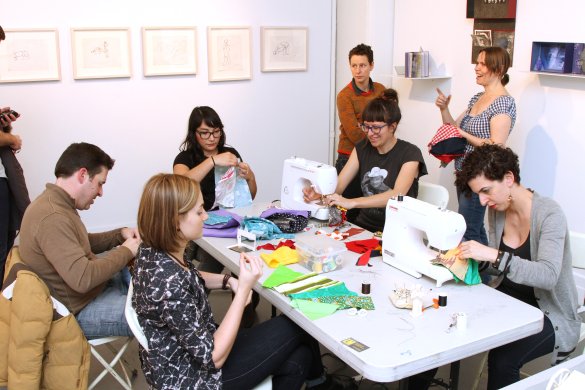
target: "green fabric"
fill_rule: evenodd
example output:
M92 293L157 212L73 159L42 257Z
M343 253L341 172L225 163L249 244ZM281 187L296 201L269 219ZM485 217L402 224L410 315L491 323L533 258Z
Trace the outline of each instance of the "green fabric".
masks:
M312 320L314 320L325 317L334 313L338 308L338 306L334 304L315 302L308 300L296 299L291 301L291 306L297 309L303 313L307 317Z
M312 276L308 278L304 277L299 278L291 283L286 283L275 287L274 289L278 292L287 296L292 294L310 291L317 289L326 287L334 285L339 283L339 282L328 278L320 274L312 274Z
M303 276L303 274L299 272L294 271L287 267L280 264L264 282L262 286L266 288L272 288L280 285L286 283L296 280L299 276Z
M465 284L470 285L481 284L481 277L478 268L478 262L471 258L468 258L468 266L464 281ZM457 283L463 281L453 274L454 279Z
M375 307L372 298L368 296L325 296L323 297L315 298L318 302L331 304L335 304L339 306L339 310L347 309L352 308L359 308L367 310L375 310Z
M358 294L348 289L342 281L341 283L328 287L316 289L311 291L291 294L290 297L292 299L309 299L322 297L327 296L354 296L358 295Z
M464 281L466 284L471 285L480 284L481 282L481 277L478 268L478 262L473 259L469 258L468 261L468 267L466 275Z

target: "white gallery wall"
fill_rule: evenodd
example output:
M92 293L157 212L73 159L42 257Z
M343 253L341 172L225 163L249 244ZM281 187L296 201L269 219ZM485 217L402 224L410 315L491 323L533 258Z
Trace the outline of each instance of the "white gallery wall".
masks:
M518 0L514 47L514 65L509 72L511 80L507 88L511 95L515 97L518 111L517 122L510 136L508 145L519 154L521 165L521 178L523 184L557 200L566 213L570 229L583 232L585 228L582 196L585 191L585 184L582 178L585 168L585 78L567 78L556 76L541 76L529 73L532 41L567 42L585 42L583 23L584 3L578 0ZM454 117L462 112L473 94L482 90L475 82L474 67L470 62L473 19L466 19L466 1L460 0L396 0L394 22L394 63L401 66L404 62L404 52L417 50L421 47L430 51L436 71L450 73L452 78L444 81L430 80L416 81L393 78L393 85L399 92L403 118L398 131L398 136L416 144L423 149L441 123L438 109L434 105L436 86L452 96L450 107ZM430 174L425 180L442 184L451 190L450 208L455 208L452 165L444 169L439 168L438 160L426 153L426 159Z
M59 34L62 81L0 84L0 106L10 106L23 115L16 124L14 132L23 138L23 150L18 156L24 169L31 197L36 197L44 188L45 182L54 182L53 168L60 154L70 143L83 141L98 144L117 161L109 176L104 195L82 217L91 230L134 224L138 202L144 182L156 172L172 172L172 163L186 134L188 117L195 106L206 105L215 108L224 122L228 143L236 147L255 172L259 186L257 199L269 201L279 198L283 159L295 155L325 162L329 157L333 106L331 77L334 46L333 27L335 16L334 0L299 0L292 2L264 0L171 0L163 2L150 0L103 1L69 0L50 2L35 0L1 0L3 29L57 28ZM91 27L129 27L131 36L132 78L73 80L70 28L87 28ZM198 30L198 75L143 77L141 28L146 26L196 26ZM252 80L209 83L207 68L207 26L250 26L252 33ZM308 28L308 70L304 72L280 72L264 73L260 71L260 26L300 26Z

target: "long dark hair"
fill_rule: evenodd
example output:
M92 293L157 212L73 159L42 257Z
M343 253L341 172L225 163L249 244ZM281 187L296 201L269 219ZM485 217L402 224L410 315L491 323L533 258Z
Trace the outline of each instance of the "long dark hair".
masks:
M223 124L218 114L213 108L206 106L198 106L193 109L189 118L187 134L185 139L180 147L180 151L189 151L198 156L202 156L203 152L196 138L196 130L200 127L203 122L211 128L220 128L221 133L218 145L218 150L221 150L225 146L226 137Z

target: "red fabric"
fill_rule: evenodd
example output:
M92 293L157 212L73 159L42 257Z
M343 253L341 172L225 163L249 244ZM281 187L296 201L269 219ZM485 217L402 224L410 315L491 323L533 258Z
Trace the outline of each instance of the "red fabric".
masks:
M268 243L257 247L257 250L263 249L270 250L275 250L283 246L286 246L291 248L292 249L296 249L294 242L295 241L289 240L285 240L287 241L281 241L275 246L274 244Z
M356 264L356 266L363 266L367 265L370 259L371 254L372 250L367 250L365 253L360 256Z
M350 241L345 243L347 249L353 252L358 253L364 253L370 250L376 249L379 245L379 240L375 238L370 239Z
M456 127L450 124L443 124L438 130L428 145L430 147L440 142L450 138L463 138Z

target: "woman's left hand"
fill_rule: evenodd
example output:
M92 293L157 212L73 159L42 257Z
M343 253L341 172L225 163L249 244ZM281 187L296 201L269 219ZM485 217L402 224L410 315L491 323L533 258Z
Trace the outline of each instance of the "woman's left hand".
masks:
M471 258L477 261L483 261L494 262L496 259L498 254L498 250L482 244L476 241L471 240L463 242L459 245L459 252L458 256L461 258Z
M240 162L238 165L239 171L239 176L245 179L246 180L250 180L253 176L253 172L248 164L244 162Z
M334 193L335 194L326 195L325 197L325 201L327 205L332 206L339 206L344 208L348 210L354 208L355 208L355 204L354 199L348 199L338 194Z

